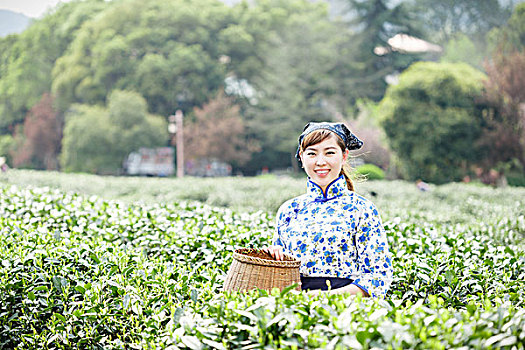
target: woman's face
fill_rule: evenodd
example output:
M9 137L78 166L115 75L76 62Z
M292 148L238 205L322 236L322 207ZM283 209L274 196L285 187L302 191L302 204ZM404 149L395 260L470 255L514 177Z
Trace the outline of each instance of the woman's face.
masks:
M342 167L348 156L348 150L343 153L335 138L338 137L333 135L317 144L307 147L300 155L302 163L307 174L313 182L320 186L323 190L325 192L327 186L333 181L339 177Z

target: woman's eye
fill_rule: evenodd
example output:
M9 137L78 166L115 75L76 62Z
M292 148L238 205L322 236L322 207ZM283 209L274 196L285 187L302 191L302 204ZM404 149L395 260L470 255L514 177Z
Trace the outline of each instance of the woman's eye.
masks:
M311 156L315 156L315 153L313 152L307 152L306 155Z

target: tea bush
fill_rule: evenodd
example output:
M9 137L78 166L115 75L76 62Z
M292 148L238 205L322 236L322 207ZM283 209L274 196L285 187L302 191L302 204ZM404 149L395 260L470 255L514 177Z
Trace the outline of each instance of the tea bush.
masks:
M385 175L383 170L377 166L373 164L363 164L355 169L355 172L365 177L366 179L371 180L381 180L385 178Z
M160 348L175 349L287 348L292 349L396 348L434 349L457 348L494 348L523 349L525 338L525 202L525 190L499 189L454 184L432 188L431 192L419 193L413 184L398 182L374 182L358 185L362 192L373 200L381 210L394 259L395 279L386 300L373 300L341 295L312 297L292 290L266 292L258 291L242 294L220 292L235 248L268 245L274 228L273 213L266 210L248 212L210 206L196 202L130 203L43 187L0 185L0 348L26 349L30 348L59 349L77 348L104 349ZM252 193L266 191L265 186L252 181ZM231 192L228 196L242 198L242 194Z

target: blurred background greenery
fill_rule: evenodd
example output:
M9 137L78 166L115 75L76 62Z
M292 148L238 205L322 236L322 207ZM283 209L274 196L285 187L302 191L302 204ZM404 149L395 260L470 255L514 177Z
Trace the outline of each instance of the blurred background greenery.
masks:
M355 165L375 165L374 176L439 183L474 180L494 184L525 185L525 2L489 0L443 0L334 0L328 1L282 0L229 1L209 0L124 0L114 1L88 0L63 3L29 25L21 32L0 37L0 153L11 167L102 174L121 174L125 156L141 147L169 146L168 119L178 108L185 112L185 160L212 158L232 165L234 174L254 175L263 172L298 171L294 156L298 134L309 120L345 121L366 144Z

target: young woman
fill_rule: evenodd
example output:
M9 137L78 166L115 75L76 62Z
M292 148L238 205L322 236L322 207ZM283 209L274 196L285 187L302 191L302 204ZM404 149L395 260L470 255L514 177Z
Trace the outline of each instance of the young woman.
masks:
M299 146L296 155L308 175L307 192L284 203L277 212L277 227L273 240L273 245L265 249L275 258L281 261L284 252L301 260L300 268L302 289L318 293L321 289L333 293L346 293L377 297L384 297L391 283L393 272L391 259L386 236L377 209L371 202L355 193L346 162L350 151L360 148L363 143L342 123L312 123L306 125L299 139Z

